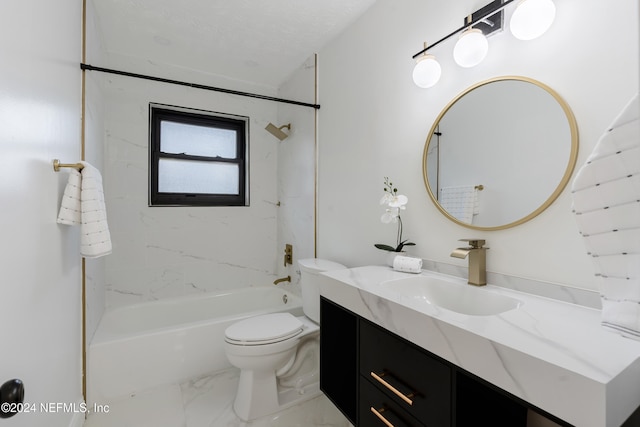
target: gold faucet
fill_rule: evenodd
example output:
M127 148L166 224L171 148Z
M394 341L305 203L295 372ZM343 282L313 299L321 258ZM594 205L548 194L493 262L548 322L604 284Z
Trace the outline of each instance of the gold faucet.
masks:
M470 247L464 248L458 248L453 251L450 256L462 259L469 257L468 280L468 284L479 286L486 285L486 250L490 248L483 247L485 240L479 239L459 239L459 241L465 241L469 243Z
M286 281L291 282L291 278L290 275L284 278L282 278L276 279L273 283L274 285L278 285L279 283L284 282Z

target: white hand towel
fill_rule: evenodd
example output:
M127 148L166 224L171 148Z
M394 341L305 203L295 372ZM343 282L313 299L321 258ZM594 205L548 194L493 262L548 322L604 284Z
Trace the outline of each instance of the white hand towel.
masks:
M80 254L87 258L95 258L110 254L112 250L112 246L107 222L101 173L87 162L80 162L83 166L82 172L70 168L69 180L65 189L57 221L58 223L68 225L80 225L81 231Z
M77 170L72 168L68 170L70 171L67 184L65 188L57 220L58 223L68 225L76 225L81 223L81 208L80 204L81 188L81 173Z
M640 339L640 112L638 95L636 95L601 138L584 165L577 173L572 186L573 207L579 228L589 255L592 257L599 280L602 304L602 325L610 330L631 338Z
M81 246L80 251L81 255L87 258L95 258L110 254L112 250L112 245L108 226L102 181L102 177L98 169L86 162L81 162L84 166L82 170L81 199Z

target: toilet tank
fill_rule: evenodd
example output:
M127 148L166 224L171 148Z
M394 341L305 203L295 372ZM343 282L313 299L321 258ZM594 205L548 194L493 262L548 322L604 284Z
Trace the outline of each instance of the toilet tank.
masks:
M313 321L319 324L320 322L319 316L320 298L318 276L321 272L348 268L345 266L336 262L316 258L298 260L298 264L300 268L301 276L301 288L304 314Z

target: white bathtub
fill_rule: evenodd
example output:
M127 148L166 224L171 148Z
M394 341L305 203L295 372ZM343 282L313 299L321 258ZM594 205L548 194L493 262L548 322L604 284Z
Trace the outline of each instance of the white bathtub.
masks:
M300 298L275 287L256 287L223 292L215 294L211 293L143 303L108 310L103 316L88 350L87 361L88 404L102 404L154 386L175 383L230 367L225 355L223 345L225 329L232 323L244 318L260 314L287 311L297 316L303 315Z

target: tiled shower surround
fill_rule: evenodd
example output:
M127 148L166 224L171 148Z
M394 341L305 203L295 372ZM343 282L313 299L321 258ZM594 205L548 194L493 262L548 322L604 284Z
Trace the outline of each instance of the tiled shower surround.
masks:
M242 98L194 91L187 93L181 88L115 77L104 83L106 132L105 191L114 250L106 261L107 306L121 305L200 292L244 286L266 285L273 281L276 258L277 206L276 171L277 165L277 140L263 130L265 121L275 120L276 107L268 103L248 102ZM250 207L148 207L148 114L149 102L154 102L250 117Z
M193 90L114 76L104 80L102 87L105 121L105 193L110 229L114 247L113 254L105 259L106 307L116 306L195 293L242 287L270 285L277 277L292 276L291 290L299 294L297 260L314 256L313 242L314 170L314 110L307 108L288 106L224 94ZM245 207L148 207L148 111L150 102L249 117L249 160L250 204ZM301 66L288 83L281 88L279 95L313 100L315 64L313 55ZM280 142L263 128L269 123L293 123L288 139ZM294 247L294 264L284 267L281 254L286 242Z

